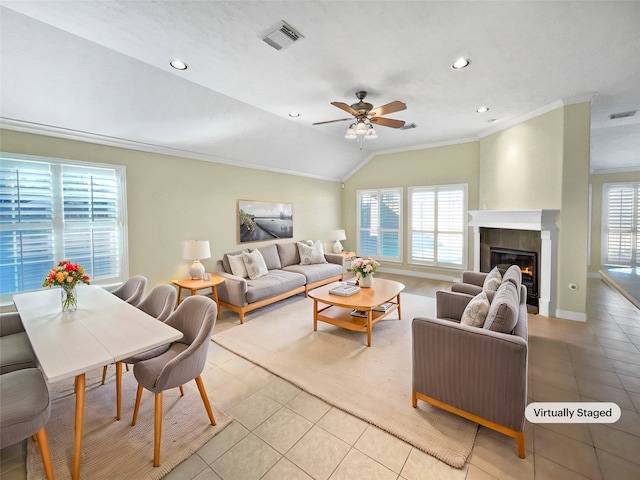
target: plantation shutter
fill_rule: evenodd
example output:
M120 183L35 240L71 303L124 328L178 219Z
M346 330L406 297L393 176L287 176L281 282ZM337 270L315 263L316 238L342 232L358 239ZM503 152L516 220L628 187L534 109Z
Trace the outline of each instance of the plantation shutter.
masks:
M640 207L639 203L640 193L640 183L625 183L621 184L605 184L604 193L605 217L604 221L605 251L604 264L609 265L633 266L640 264L640 241L638 233L638 226L640 222Z
M358 255L375 257L383 260L400 261L401 255L400 251L402 204L401 189L386 189L388 190L358 191Z
M94 283L110 284L122 282L126 276L126 207L124 192L124 167L97 167L79 162L69 162L3 153L0 169L0 256L1 279L0 294L3 302L10 301L11 294L40 288L46 274L58 261L65 259L81 264Z

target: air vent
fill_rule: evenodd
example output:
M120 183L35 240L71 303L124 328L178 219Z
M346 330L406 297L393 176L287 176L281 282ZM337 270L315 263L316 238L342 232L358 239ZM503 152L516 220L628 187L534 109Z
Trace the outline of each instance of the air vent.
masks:
M418 126L414 123L410 123L412 124L406 124L399 128L400 130L404 130L413 129L417 127Z
M299 32L285 22L281 21L261 35L262 40L269 45L277 50L280 50L289 46L300 39L305 38Z
M636 111L626 111L628 112L623 112L611 114L609 117L612 120L620 119L625 118L631 117L635 115Z

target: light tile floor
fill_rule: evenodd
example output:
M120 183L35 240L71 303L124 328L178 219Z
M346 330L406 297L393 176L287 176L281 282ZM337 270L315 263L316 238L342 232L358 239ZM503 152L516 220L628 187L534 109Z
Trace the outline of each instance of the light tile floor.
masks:
M512 439L480 426L471 457L463 469L454 469L381 430L343 412L213 343L210 349L209 362L203 378L211 399L234 418L234 422L164 478L168 480L246 480L346 479L350 480L487 479L640 479L640 311L618 293L597 279L588 279L588 322L583 323L529 315L530 350L529 401L615 401L622 409L622 418L613 425L562 424L526 425L527 459L519 459ZM0 450L2 480L26 479L24 443ZM437 289L446 288L448 284L428 280L388 275L405 283L408 292L432 296ZM236 326L238 317L226 310L216 326L216 331Z

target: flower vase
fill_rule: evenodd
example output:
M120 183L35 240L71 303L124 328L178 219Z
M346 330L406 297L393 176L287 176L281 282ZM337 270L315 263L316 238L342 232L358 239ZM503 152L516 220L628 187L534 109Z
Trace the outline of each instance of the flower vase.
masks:
M365 288L371 288L373 284L373 274L369 273L368 275L364 276L359 279L359 286Z
M64 313L75 312L77 309L77 290L75 285L71 286L62 286L60 292L61 290L61 298L62 312Z

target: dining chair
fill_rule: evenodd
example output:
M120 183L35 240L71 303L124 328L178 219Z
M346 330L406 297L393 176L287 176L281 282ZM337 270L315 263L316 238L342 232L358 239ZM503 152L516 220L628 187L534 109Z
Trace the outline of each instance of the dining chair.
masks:
M137 307L144 312L160 321L164 322L172 312L177 299L177 290L172 286L167 284L155 286L147 296ZM128 358L116 363L116 375L120 375L116 380L116 394L117 410L116 419L120 421L121 415L121 386L122 364L127 365L127 371L129 364L135 364L140 361L148 359L158 355L164 352L169 348L170 344L166 344ZM104 385L107 373L108 365L103 366L102 384Z
M0 375L21 369L37 367L36 358L22 323L19 313L13 312L0 314Z
M53 480L54 476L45 428L51 414L51 405L48 388L41 371L36 368L27 368L0 375L0 433L0 449L12 445L30 437L34 436L38 443L47 479Z
M214 417L201 376L205 365L212 332L216 322L217 304L206 296L192 296L185 299L165 322L183 333L183 338L171 344L167 351L156 357L135 364L133 370L138 385L132 422L132 426L136 424L143 388L155 394L154 417L154 466L159 466L162 423L162 405L163 391L181 386L191 380L195 380L211 424L216 425ZM188 416L192 412L185 412Z
M112 293L128 303L132 305L137 306L141 301L145 291L147 283L147 278L141 275L137 275L130 278L122 285L117 289L112 292Z

